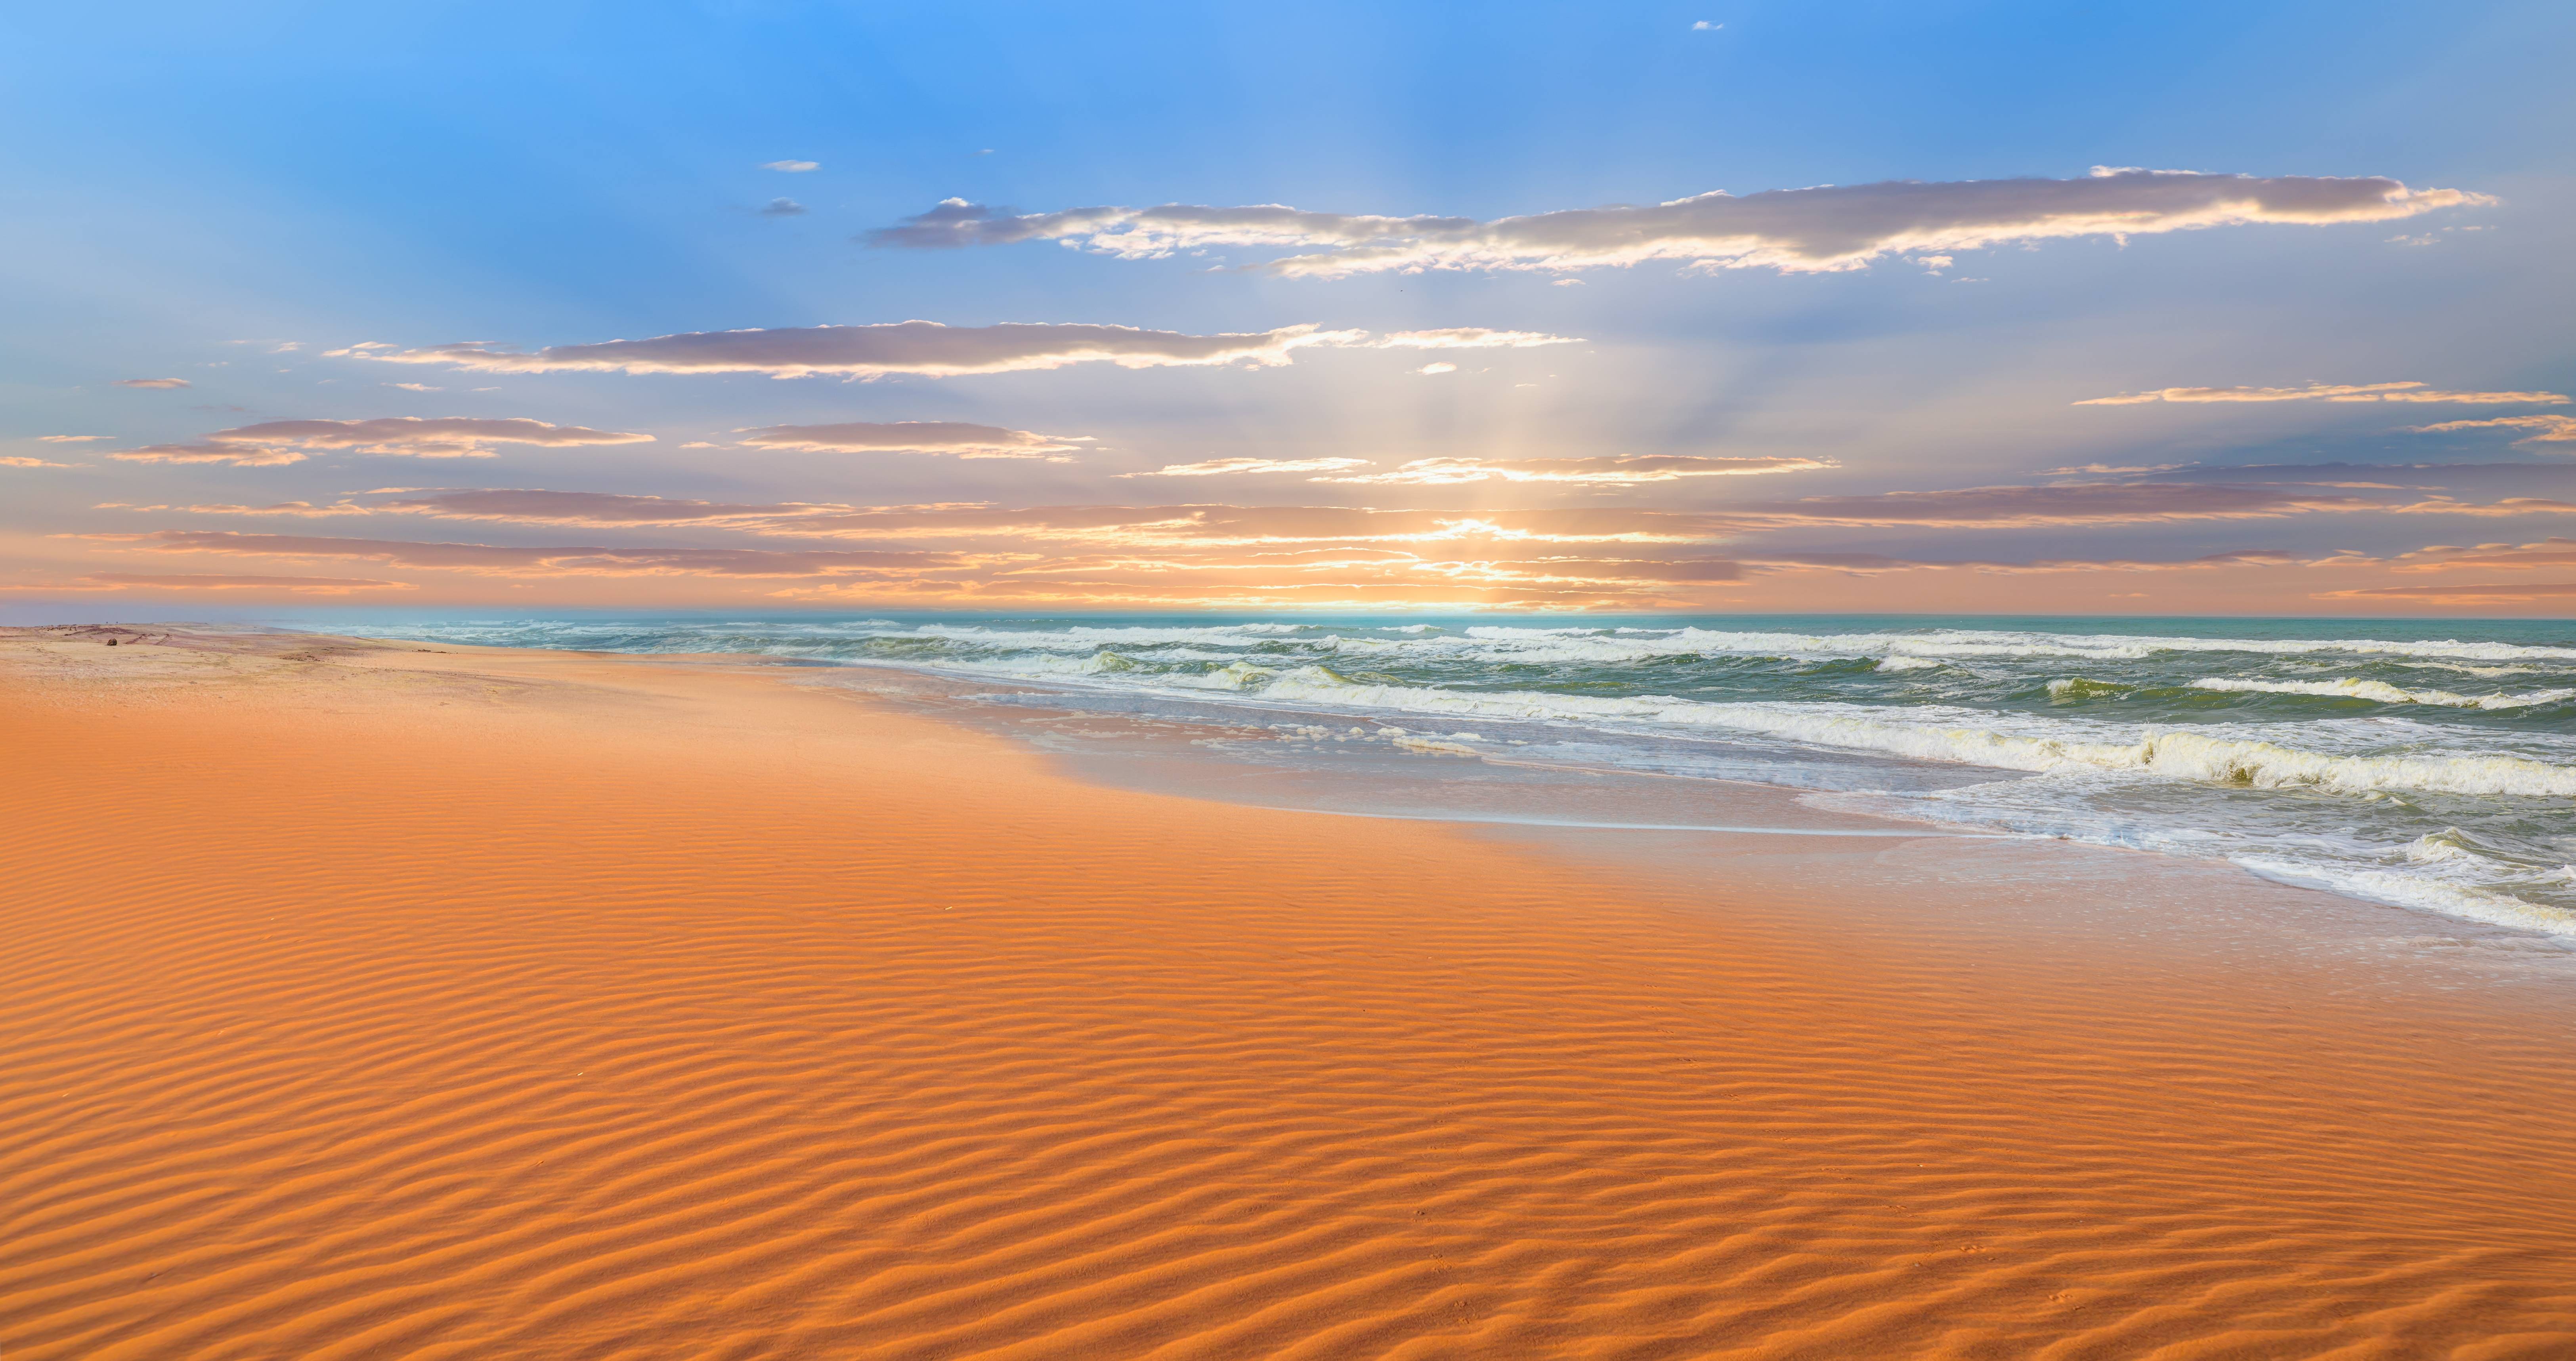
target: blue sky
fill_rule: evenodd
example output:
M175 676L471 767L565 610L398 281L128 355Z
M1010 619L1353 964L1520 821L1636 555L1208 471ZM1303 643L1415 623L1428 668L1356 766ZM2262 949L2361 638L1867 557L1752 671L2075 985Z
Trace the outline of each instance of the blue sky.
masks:
M1418 605L2561 613L2576 451L2545 422L2575 385L2569 7L1865 5L1577 6L453 6L21 11L1 21L4 116L0 274L9 298L0 454L39 466L0 466L0 586L14 599L132 609L354 595L408 603L1074 607ZM1829 185L2086 179L2096 165L2305 179L2371 177L2470 198L2393 217L2109 234L2035 232L1968 249L1885 251L1842 270L1525 259L1317 277L1277 267L1327 244L1218 242L1141 260L1042 240L940 250L855 240L957 197L997 215L1177 204L1479 219ZM918 320L958 327L1066 322L1210 336L1304 325L1383 336L1473 327L1561 341L1434 350L1353 342L1248 362L1125 368L1102 362L948 376L482 370L328 355L364 341L395 354L478 340L510 353L682 333ZM268 422L518 419L652 440L478 447L462 459L309 444L272 463L118 459ZM745 429L938 421L1085 439L1053 460L746 446ZM1229 514L1071 528L1061 513L940 524L876 511L920 507L1318 507L1433 518L1214 530ZM2394 384L2528 402L2184 401L2074 406L2118 393ZM460 511L436 495L496 489L628 498L607 513ZM703 551L698 560L392 551L362 543ZM1432 459L1529 466L1443 482L1344 482ZM1177 477L1153 471L1220 460L1357 460L1349 468ZM2348 463L2485 469L2397 474L2240 471ZM1612 474L1564 460L1733 459ZM726 553L884 553L882 562L725 558ZM1956 514L1905 496L1999 487ZM651 517L633 497L746 507Z

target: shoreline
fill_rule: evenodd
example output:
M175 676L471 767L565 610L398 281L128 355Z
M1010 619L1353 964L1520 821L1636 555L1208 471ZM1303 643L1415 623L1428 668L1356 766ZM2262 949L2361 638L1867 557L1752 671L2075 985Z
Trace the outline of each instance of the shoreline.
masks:
M1576 834L1286 812L1075 781L1039 754L757 665L291 638L115 648L0 635L12 935L0 1019L20 1064L1 1081L0 1342L12 1356L295 1355L1692 1355L2328 1352L2542 1357L2576 1344L2576 1295L2557 1266L2576 1234L2576 1178L2556 1165L2576 1121L2576 1063L2555 1040L2576 1012L2559 958L2399 928L2275 938L2244 924L2304 890L2175 879L2182 916L2139 914L2116 854L2038 847L1751 845L1719 833Z

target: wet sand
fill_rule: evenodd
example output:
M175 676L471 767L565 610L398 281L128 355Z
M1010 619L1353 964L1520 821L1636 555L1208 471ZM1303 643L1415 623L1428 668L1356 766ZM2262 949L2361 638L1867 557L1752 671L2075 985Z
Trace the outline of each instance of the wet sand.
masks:
M1236 806L1085 784L1006 742L765 666L158 631L110 650L100 634L14 629L0 642L0 1355L21 1358L1490 1357L2555 1357L2576 1354L2576 1060L2563 970L2527 966L2510 938L2423 936L2416 947L2265 950L2226 924L2266 911L2382 912L2212 874L2189 912L2138 915L2139 878L2041 849L1660 840L1628 870L1602 844Z

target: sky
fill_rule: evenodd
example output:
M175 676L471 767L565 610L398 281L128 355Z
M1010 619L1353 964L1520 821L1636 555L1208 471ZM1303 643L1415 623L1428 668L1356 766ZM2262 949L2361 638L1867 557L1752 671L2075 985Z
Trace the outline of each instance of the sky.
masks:
M0 385L0 613L157 619L292 606L546 610L1443 610L2568 616L2576 593L2576 8L2562 3L1307 5L741 3L19 6L0 16Z

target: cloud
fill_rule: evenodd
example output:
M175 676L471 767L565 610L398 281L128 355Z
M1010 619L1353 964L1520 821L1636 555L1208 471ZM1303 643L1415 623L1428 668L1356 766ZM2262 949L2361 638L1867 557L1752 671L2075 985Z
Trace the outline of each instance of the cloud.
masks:
M1695 22L1692 26L1692 31L1717 31L1723 29L1723 24L1703 20Z
M240 467L281 466L304 461L306 453L290 448L208 442L197 444L170 444L150 445L111 454L111 458L129 462L192 464L222 463Z
M348 508L360 514L415 514L441 518L605 527L622 525L643 526L739 522L770 522L798 516L849 510L847 506L805 503L724 503L633 495L529 489L462 489ZM338 513L338 509L294 509L300 502L251 513L317 514ZM237 507L193 507L189 509L243 510Z
M809 210L804 206L787 197L779 197L772 200L758 211L759 215L770 217L780 217L805 215Z
M889 506L810 516L779 527L779 532L866 538L979 537L1159 547L1455 542L1540 543L1700 543L1720 536L1729 526L1712 515L1619 508L1451 511L1395 511L1333 506L1236 506L1217 503L1152 506L1049 506L1018 508L983 505Z
M2571 400L2567 395L2549 392L2431 390L2419 381L2359 385L2310 384L2304 387L2171 388L2077 401L2074 405L2128 405L2159 402L2176 403L2265 403L2299 401L2487 404L2565 404Z
M1424 269L1561 270L1675 259L1706 268L1764 267L1791 273L1852 269L1891 254L1931 254L2056 238L2139 235L2236 224L2321 224L2401 219L2441 208L2494 202L2485 196L2452 189L2413 190L2389 178L2272 177L2101 167L2082 180L2020 179L1938 183L1898 182L1767 191L1741 197L1715 192L1650 206L1613 206L1480 221L1460 217L1351 215L1305 211L1281 205L1100 207L1021 215L954 198L862 239L879 247L927 248L1057 241L1132 260L1228 246L1287 252L1262 267L1273 273L1320 278Z
M1062 462L1065 454L1093 441L1092 437L1052 436L1029 431L958 422L906 421L887 423L856 422L819 425L788 425L739 429L743 444L761 448L833 452L894 452L952 454L965 458L1036 458Z
M337 516L360 516L375 513L371 508L348 502L321 504L303 501L290 501L259 506L236 504L203 503L177 506L167 505L137 505L115 502L101 503L94 508L123 510L140 513L152 513L176 511L194 514L281 515L311 518Z
M0 456L0 467L23 468L65 468L76 467L81 465L54 462L30 457L16 456Z
M780 379L823 374L870 378L896 374L950 376L1053 369L1076 363L1106 362L1129 368L1223 364L1282 365L1302 346L1359 344L1366 332L1323 332L1310 323L1262 332L1196 335L1099 324L1006 323L980 327L955 327L915 319L899 323L719 331L552 347L529 353L500 350L489 342L468 342L394 353L351 348L334 354L387 362L451 365L469 370L522 372L621 371L632 374L761 372Z
M2576 463L2364 464L2336 462L2309 464L2260 464L2225 467L2186 465L2180 470L2151 476L2156 481L2237 482L2375 489L2472 490L2507 493L2523 493L2553 489L2576 493Z
M268 557L370 560L408 567L499 575L606 576L681 575L745 578L810 577L971 565L975 560L965 555L941 552L851 550L797 551L721 548L518 547L475 544L406 542L216 531L162 531L144 535L99 535L87 537L136 543L152 551Z
M1249 474L1279 474L1332 472L1368 466L1366 458L1330 457L1299 459L1270 459L1250 457L1231 457L1192 463L1168 465L1157 470L1120 474L1121 478L1168 476L1180 477Z
M141 588L193 590L283 590L301 593L342 594L363 590L411 590L417 588L407 583L366 579L319 577L201 574L159 574L99 573L82 577L83 582L96 583L112 589Z
M1582 342L1582 338L1553 335L1547 333L1462 327L1391 333L1366 343L1371 348L1456 349L1523 348Z
M407 382L385 384L388 386L417 393L425 393L443 391L440 387L418 383Z
M2394 509L2387 502L2346 495L2329 495L2288 487L2178 483L2102 484L1985 487L1953 490L1807 498L1734 507L1721 513L1748 527L1802 524L1848 526L1997 527L2266 518L2309 512L2349 512Z
M786 159L764 163L760 168L786 173L800 173L811 172L819 169L819 161Z
M2402 554L2392 561L2394 571L2415 573L2466 570L2526 570L2576 567L2576 540L2562 537L2518 545L2496 543L2470 547L2435 545Z
M2438 496L2433 500L2389 507L2392 512L2408 514L2445 514L2487 517L2576 513L2576 502L2530 497L2508 497L2492 503L2469 503Z
M2320 599L2416 600L2455 603L2512 603L2548 599L2576 597L2576 582L2559 583L2403 586L2349 589L2318 594Z
M1423 376L1437 376L1457 372L1457 365L1444 362L1435 362L1421 367L1415 372Z
M155 463L227 463L237 466L276 466L304 460L312 450L336 450L427 458L492 457L491 444L523 444L555 448L652 442L652 435L555 425L525 418L394 417L362 420L293 420L266 422L207 434L198 443L153 445L109 455L116 460Z
M1444 485L1489 481L1625 485L1674 481L1691 477L1735 476L1823 469L1838 466L1830 461L1793 457L1724 458L1668 455L1512 460L1453 457L1413 460L1392 472L1312 479L1318 481L1361 484Z
M106 440L113 437L105 435L46 435L38 437L40 441L50 443L83 443Z
M193 386L188 380L176 378L145 378L135 379L115 380L112 385L126 388L158 390L169 389L184 389Z
M2128 466L2113 466L2096 463L2045 470L2038 475L2054 477L2077 476L2106 476L2163 473L2188 466L2183 464Z
M2284 567L2320 565L2318 559L2277 550L2234 550L2179 560L2054 558L2017 560L1908 558L1861 552L1746 552L1738 559L1747 570L1759 573L1824 571L1864 576L1898 572L1968 571L1985 574L2036 575L2113 571L2126 572L2194 571L2234 567Z
M2542 414L2471 420L2460 420L2406 428L2412 432L2425 433L2454 431L2478 428L2528 429L2536 432L2513 442L2519 444L2576 442L2576 417L2553 414Z

